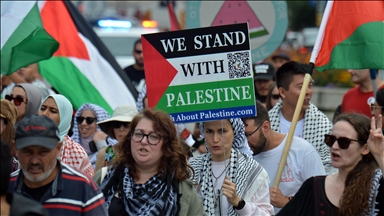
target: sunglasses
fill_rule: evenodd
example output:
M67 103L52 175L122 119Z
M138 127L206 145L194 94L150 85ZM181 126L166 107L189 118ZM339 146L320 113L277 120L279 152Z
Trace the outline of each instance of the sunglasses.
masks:
M333 135L326 135L328 134L324 135L324 142L330 147L332 147L335 141L337 140L338 144L341 149L348 149L351 142L354 141L359 142L358 140L350 139L345 137L341 137L337 138Z
M281 97L280 96L279 94L273 94L271 95L272 99L277 100Z
M89 125L93 123L96 119L97 118L90 117L86 117L86 118L81 116L80 117L76 117L76 119L79 125L80 124L84 121L85 118L87 124Z
M15 105L18 106L23 102L27 103L27 99L24 98L24 97L17 95L19 96L14 97L10 95L6 95L5 98L6 100L11 101L13 100Z
M140 54L142 53L142 50L134 50L135 53Z
M117 122L112 122L112 127L116 129L120 128L122 125L124 128L128 128L129 124L129 122L123 122L115 121Z

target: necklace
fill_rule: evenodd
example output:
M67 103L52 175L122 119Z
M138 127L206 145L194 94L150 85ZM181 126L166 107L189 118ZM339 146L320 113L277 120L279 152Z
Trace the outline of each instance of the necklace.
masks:
M218 179L225 173L230 164L230 162L228 162L228 163L225 167L224 169L218 177L215 176L213 172L213 170L211 167L211 171L212 175L215 179L213 186L214 203L215 209L217 206L217 204L220 198L221 192L221 191L219 188L216 195L215 188L217 184Z

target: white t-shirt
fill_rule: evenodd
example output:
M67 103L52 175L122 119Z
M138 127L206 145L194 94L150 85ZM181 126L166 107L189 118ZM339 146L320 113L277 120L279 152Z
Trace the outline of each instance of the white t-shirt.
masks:
M320 157L318 153L314 147L304 139L294 136L292 140L291 147L287 157L287 161L280 181L279 188L284 196L294 196L305 180L313 176L326 175L324 167ZM275 180L278 167L283 152L287 137L287 134L283 141L275 148L265 152L261 152L253 158L262 165L267 172L270 178L270 186L273 186ZM275 214L279 212L280 208L275 208Z
M280 130L279 132L283 134L287 134L289 133L290 125L291 127L291 122L290 122L283 117L281 109L279 113L280 119ZM294 136L296 136L302 138L304 138L303 137L304 119L302 119L297 122L295 131Z

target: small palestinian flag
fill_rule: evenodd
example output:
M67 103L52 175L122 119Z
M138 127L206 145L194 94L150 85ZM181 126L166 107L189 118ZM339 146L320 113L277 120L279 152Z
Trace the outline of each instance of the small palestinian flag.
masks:
M311 58L310 62L314 63L317 70L322 71L332 69L384 69L384 1L328 1L324 14L315 46Z
M58 48L59 46L58 42L49 35L44 29L41 19L39 9L36 2L31 2L25 1L21 2L15 1L1 1L1 74L9 75L21 68L31 64L42 60L49 59Z

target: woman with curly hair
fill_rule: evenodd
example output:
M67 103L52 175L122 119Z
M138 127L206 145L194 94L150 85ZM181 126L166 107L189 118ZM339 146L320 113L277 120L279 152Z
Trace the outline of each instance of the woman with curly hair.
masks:
M341 114L336 120L336 122L330 134L326 134L324 141L330 147L332 163L333 167L338 168L338 173L327 176L320 176L312 177L305 181L293 198L277 215L339 215L343 216L358 215L384 215L384 182L383 178L384 164L384 141L381 129L382 125L382 118L380 114L376 128L375 123L375 118L370 119L364 115L355 113L349 114Z
M141 113L135 116L129 126L129 132L125 139L117 145L117 156L111 169L107 174L100 188L104 194L109 215L204 215L203 206L189 178L192 172L192 168L187 163L187 159L179 142L175 126L169 115L161 111L156 111L148 109L144 109Z

